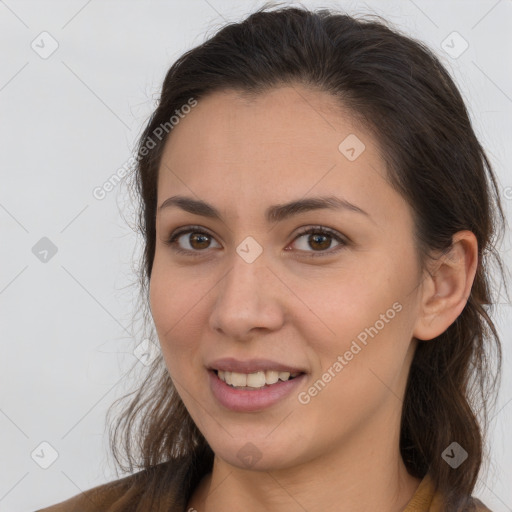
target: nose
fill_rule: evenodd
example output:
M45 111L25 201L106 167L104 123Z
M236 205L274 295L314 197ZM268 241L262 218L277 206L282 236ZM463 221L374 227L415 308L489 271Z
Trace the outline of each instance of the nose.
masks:
M274 274L261 256L254 262L248 263L235 254L232 267L224 276L214 289L217 294L210 317L210 328L216 332L237 341L245 341L262 331L272 331L280 329L285 321L283 298L286 288Z

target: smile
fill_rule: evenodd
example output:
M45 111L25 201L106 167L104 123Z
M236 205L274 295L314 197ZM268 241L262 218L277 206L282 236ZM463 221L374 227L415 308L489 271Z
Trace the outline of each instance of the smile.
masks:
M249 374L209 369L208 374L211 393L217 404L233 412L257 412L270 407L288 397L295 396L304 384L307 377L306 373L294 373L271 370L253 372Z
M218 370L216 373L219 379L235 389L251 390L256 389L260 389L264 387L273 385L280 381L284 382L291 380L300 375L300 372L296 372L292 373L288 372L271 370L260 371L253 373L242 373Z

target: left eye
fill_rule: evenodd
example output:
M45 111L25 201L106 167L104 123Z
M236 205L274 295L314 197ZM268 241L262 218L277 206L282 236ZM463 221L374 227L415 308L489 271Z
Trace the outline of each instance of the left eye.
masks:
M304 249L299 249L307 252L311 252L307 250L308 246L316 249L308 256L321 256L325 254L326 250L331 248L332 241L334 240L338 242L338 248L334 251L330 251L326 254L331 254L347 245L347 243L342 236L332 230L320 227L314 228L307 228L297 235L294 242L301 238L305 238L305 243L303 247L307 247Z
M302 252L313 252L307 256L313 257L331 254L339 250L348 245L347 240L342 237L339 233L324 227L310 227L302 230L296 237L293 242L308 236L303 244L303 248L298 250ZM178 253L194 256L199 256L204 249L208 249L211 241L215 240L213 236L199 227L190 227L173 233L165 243L171 246ZM178 240L184 238L189 247L185 248L179 247ZM336 250L327 252L331 247L333 239L339 243ZM313 251L306 250L308 246L314 249Z

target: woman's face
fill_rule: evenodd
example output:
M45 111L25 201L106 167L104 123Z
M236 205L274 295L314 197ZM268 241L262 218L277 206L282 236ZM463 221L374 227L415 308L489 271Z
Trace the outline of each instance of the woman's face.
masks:
M233 91L217 92L201 100L174 128L164 150L159 171L157 207L173 196L176 201L157 211L155 256L150 284L150 305L166 365L186 408L218 457L239 468L278 469L349 452L355 458L362 443L398 442L400 415L407 376L415 345L414 334L418 308L421 277L413 241L413 223L409 207L384 179L385 169L374 138L356 126L328 94L297 86L277 88L250 100ZM182 229L171 245L165 242ZM287 373L300 374L289 381ZM332 201L318 207L325 197Z

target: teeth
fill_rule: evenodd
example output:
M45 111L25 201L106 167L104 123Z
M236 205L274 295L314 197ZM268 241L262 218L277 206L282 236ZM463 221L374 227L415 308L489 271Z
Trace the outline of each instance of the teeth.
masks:
M283 381L284 381L288 380L290 376L290 372L279 372L279 379Z
M286 381L292 377L296 377L300 373L280 372L272 370L260 371L254 373L248 374L233 372L219 370L217 374L218 374L219 379L234 387L242 388L247 387L258 389L263 387L266 385L271 385L277 383L279 380Z
M247 386L247 374L238 373L232 372L231 377L231 381L232 386L239 387L243 387Z
M266 383L270 385L275 383L278 382L279 378L279 372L270 370L265 371Z
M261 371L258 372L249 374L248 373L246 384L248 387L257 388L263 387L266 383L265 372Z

